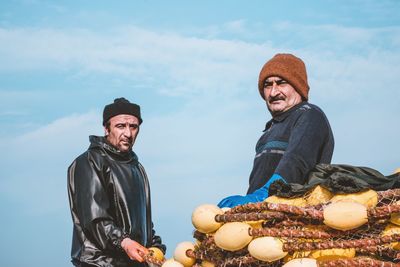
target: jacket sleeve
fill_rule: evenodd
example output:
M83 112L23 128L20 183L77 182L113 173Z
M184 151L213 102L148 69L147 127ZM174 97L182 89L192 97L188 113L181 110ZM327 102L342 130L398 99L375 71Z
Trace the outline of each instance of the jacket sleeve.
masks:
M147 185L148 191L148 208L147 212L149 212L149 220L152 224L147 227L149 227L148 231L151 231L151 235L149 237L150 240L146 240L148 241L148 246L152 247L156 247L163 251L164 255L166 251L166 247L162 242L161 237L157 235L154 229L154 224L151 219L151 206L150 187L149 180L147 174L143 165L139 163L139 168Z
M163 251L164 255L166 251L166 247L162 242L162 240L160 236L156 235L156 233L154 229L154 225L152 222L152 234L151 247L156 247Z
M323 113L316 110L309 110L301 115L293 126L292 132L288 142L288 146L277 167L274 172L283 177L286 182L304 184L305 182L306 176L314 167L317 164L322 152L323 148L329 140L330 128L328 122Z
M120 242L129 235L123 232L122 229L116 226L113 218L108 211L111 207L111 201L108 196L104 181L104 177L102 177L101 167L97 166L95 162L90 159L90 153L85 153L72 163L68 170L69 190L71 209L75 214L86 237L100 249L105 250L121 250Z

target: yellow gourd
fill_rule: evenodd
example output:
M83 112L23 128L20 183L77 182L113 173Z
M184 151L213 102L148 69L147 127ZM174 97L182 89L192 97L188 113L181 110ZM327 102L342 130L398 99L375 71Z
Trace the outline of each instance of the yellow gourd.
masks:
M307 203L305 199L301 197L295 198L287 198L279 197L275 195L274 195L265 199L264 201L270 203L285 204L294 206L303 207L307 205Z
M209 261L205 260L204 259L201 263L201 266L204 267L215 267L215 264Z
M161 267L184 267L180 262L176 261L172 258L170 259L169 259L163 263Z
M400 213L395 213L391 214L390 222L392 223L400 226Z
M279 238L271 237L262 237L252 240L248 246L248 250L251 256L261 261L270 262L278 260L284 258L288 253L283 251L282 246L283 248L283 242Z
M296 251L291 254L286 255L283 260L284 262L288 262L294 259L300 258L304 258L308 257L311 252L309 251Z
M333 197L333 193L330 192L330 191L319 185L312 190L306 199L306 200L307 205L316 205L326 203Z
M189 267L191 266L195 263L195 259L187 256L186 253L187 250L194 250L194 245L192 242L186 241L187 242L182 242L178 244L174 252L173 258L177 261L181 263L185 267Z
M355 257L356 252L354 248L349 248L345 249L335 249L317 250L311 251L310 255L308 257L313 258L319 261L328 260L334 260L346 258L351 258Z
M331 202L347 201L351 201L359 203L364 205L369 208L375 207L377 205L378 201L378 195L376 191L370 189L365 191L356 193L346 194L338 194L334 196L331 198Z
M162 251L159 248L155 247L150 247L149 250L152 254L152 255L155 259L160 260L160 261L164 259L164 255Z
M230 222L232 223L227 223L221 226L216 232L214 236L214 239L217 246L225 250L232 251L236 251L243 248L248 245L252 238L249 234L249 229L251 228L248 224L241 222Z
M297 258L299 259L294 259L290 261L283 265L283 267L318 267L317 262L315 259L305 258Z
M210 233L216 231L221 225L222 224L215 221L215 217L217 214L221 214L225 213L217 206L212 204L205 204L196 208L192 214L192 223L195 228L200 232L205 233Z
M392 224L389 223L385 228L383 232L382 233L383 236L386 236L396 234L400 234L400 227L396 225ZM400 242L394 242L390 244L391 247L396 250L400 250Z
M368 222L367 208L363 205L355 202L351 202L339 201L341 202L332 203L326 206L323 211L324 223L330 227L335 229L344 231L354 229Z
M392 223L400 226L400 213L395 213L391 214L390 222ZM399 205L400 203L400 201L395 202L396 205Z
M257 221L245 221L245 223L246 223L252 227L254 229L258 229L262 228L262 222L263 224L264 220L259 220Z

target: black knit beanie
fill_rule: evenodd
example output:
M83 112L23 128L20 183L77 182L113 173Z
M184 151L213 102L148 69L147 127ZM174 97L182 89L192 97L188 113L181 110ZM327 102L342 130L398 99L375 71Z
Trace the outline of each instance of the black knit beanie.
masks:
M138 118L140 125L142 121L140 110L140 106L134 103L131 103L126 99L122 97L120 98L116 98L113 103L105 106L103 113L103 126L105 126L108 120L112 117L117 116L115 115L125 114L132 115Z

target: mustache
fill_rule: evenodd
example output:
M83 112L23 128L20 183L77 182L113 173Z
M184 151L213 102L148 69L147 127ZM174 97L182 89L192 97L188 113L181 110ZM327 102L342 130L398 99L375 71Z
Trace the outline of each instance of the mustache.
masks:
M121 138L121 141L130 143L130 145L133 141L133 138Z
M268 100L269 103L280 100L285 100L285 97L281 95L277 95L279 96L270 97Z

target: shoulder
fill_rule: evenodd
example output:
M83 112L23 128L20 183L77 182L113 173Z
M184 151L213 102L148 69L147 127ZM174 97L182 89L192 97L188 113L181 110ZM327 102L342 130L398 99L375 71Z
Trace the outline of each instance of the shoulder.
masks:
M294 118L294 122L293 126L297 128L312 129L319 131L330 131L330 124L326 116L322 110L316 105L306 102L297 108L296 112L296 118Z
M71 175L71 173L74 173L76 169L84 165L88 165L88 151L86 151L74 159L70 165L69 164L68 171L69 175Z
M306 102L297 108L296 112L298 115L299 116L306 118L304 119L318 120L327 121L327 118L325 114L320 107L317 106L317 105Z
M68 169L74 168L75 169L77 168L92 167L101 165L102 159L101 151L100 151L96 149L88 149L77 157L71 164Z

